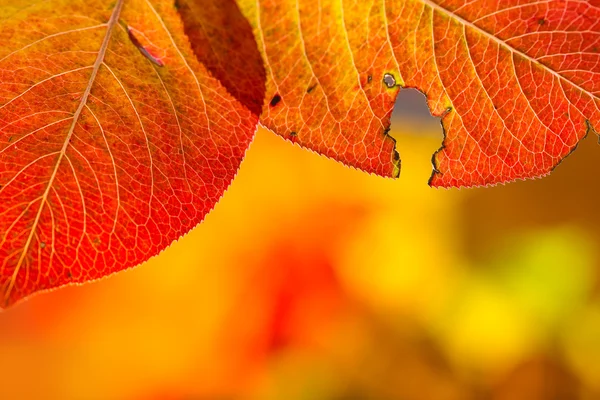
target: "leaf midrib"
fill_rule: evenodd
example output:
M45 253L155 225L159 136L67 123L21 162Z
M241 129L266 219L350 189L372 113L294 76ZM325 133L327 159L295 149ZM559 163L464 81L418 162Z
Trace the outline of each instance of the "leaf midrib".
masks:
M561 80L563 80L572 86L580 90L591 97L600 100L600 98L552 69L548 66L523 52L515 48L503 40L481 28L473 23L463 18L457 14L437 4L430 0L419 0L424 4L430 7L434 10L440 12L485 36L511 52L524 58L532 63L540 66Z
M24 246L19 259L11 277L4 296L4 303L8 302L11 292L14 287L16 279L26 255L29 250L43 210L57 174L59 168L64 157L77 123L82 112L85 107L100 68L103 63L113 30L119 19L123 5L124 0L117 0L109 20L106 25L106 33L100 46L97 57L93 65L93 69L77 109L74 114L72 123L69 128L66 137L43 195L34 221L30 229L30 233Z

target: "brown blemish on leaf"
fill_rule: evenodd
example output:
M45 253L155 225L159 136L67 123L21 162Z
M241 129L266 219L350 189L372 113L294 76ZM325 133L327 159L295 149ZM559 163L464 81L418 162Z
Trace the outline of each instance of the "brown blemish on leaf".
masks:
M137 47L141 54L154 64L160 67L164 66L163 62L152 55L141 43L137 38L133 32L132 28L129 26L127 26L127 30L129 38L134 45Z
M278 94L277 94L271 99L270 104L271 107L275 107L282 99L280 95Z

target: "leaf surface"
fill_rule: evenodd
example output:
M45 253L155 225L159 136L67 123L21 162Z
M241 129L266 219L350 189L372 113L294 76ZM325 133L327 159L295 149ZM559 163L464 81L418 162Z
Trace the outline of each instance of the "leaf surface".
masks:
M442 147L433 157L434 170L430 180L432 186L451 187L487 185L546 175L575 148L580 139L600 125L600 2L568 0L528 1L354 0L239 0L243 12L250 20L266 64L267 79L266 108L261 120L264 125L289 140L355 167L386 176L398 176L399 162L393 141L387 134L394 102L400 87L413 87L425 92L432 115L441 117L445 135Z
M41 2L10 0L0 15L0 218L0 306L7 306L37 291L93 280L138 264L158 253L201 221L219 199L233 178L256 129L258 114L245 105L250 101L262 103L262 99L249 99L231 92L214 78L219 66L207 67L198 62L184 32L182 23L172 2L165 0L52 0ZM260 96L260 68L239 72L241 79L254 81L254 96ZM243 25L231 27L239 34L252 39L252 31L242 17ZM260 57L255 44L242 50L249 59ZM194 45L197 49L210 44L199 40ZM229 51L224 43L217 51Z

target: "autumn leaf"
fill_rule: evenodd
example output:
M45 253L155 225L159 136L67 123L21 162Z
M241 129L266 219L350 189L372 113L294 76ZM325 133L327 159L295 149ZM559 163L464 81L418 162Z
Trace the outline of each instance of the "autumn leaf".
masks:
M441 117L445 135L442 147L433 157L434 170L429 184L436 187L481 186L547 175L571 152L585 135L600 126L600 5L599 1L466 1L394 0L372 1L346 0L239 0L240 7L251 23L266 65L267 79L266 104L261 123L286 139L357 168L382 175L396 177L399 172L399 162L393 141L387 134L394 102L400 88L413 87L425 93L432 115Z
M261 84L264 92L264 73L259 66L236 72L239 82L253 82L252 96L229 90L214 77L219 74L219 64L204 65L195 58L203 45L205 57L224 58L209 51L230 52L226 40L217 49L197 36L192 50L173 2L166 0L53 0L42 2L26 0L4 0L0 8L0 213L0 307L7 306L35 292L93 280L140 263L157 254L201 221L231 183L255 131L259 112L246 104L262 104ZM209 4L214 13L226 12L240 43L252 42L253 46L230 45L246 60L261 60L249 26L233 3L227 8L215 7L229 2L217 0ZM195 26L203 26L202 18L219 18L219 14L188 16ZM187 34L194 35L193 26Z

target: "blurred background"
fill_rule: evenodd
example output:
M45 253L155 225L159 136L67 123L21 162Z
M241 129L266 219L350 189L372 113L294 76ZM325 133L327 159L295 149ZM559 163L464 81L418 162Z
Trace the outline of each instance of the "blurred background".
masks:
M600 168L598 139L590 137L547 178L484 189L440 190L428 188L432 153L440 146L442 135L439 120L429 116L423 95L404 89L393 118L392 135L397 138L403 168L399 181L370 176L301 149L260 129L235 182L205 222L160 255L141 266L94 283L38 295L0 315L0 399L123 400L341 400L600 399Z

